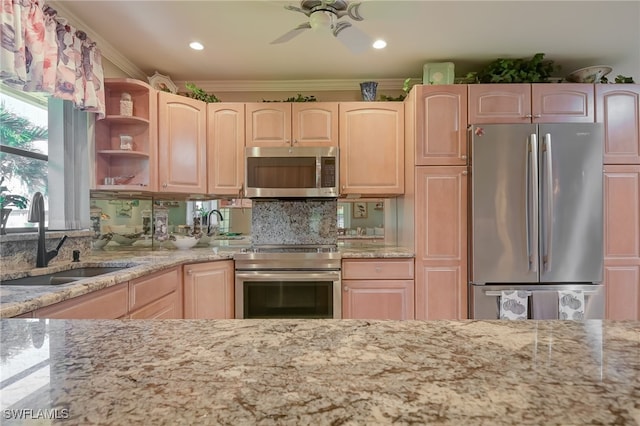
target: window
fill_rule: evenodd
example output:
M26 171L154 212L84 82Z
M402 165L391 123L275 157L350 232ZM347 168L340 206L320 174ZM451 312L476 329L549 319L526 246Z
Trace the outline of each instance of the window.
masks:
M0 176L5 178L3 184L8 190L6 194L20 195L30 200L35 192L41 192L45 199L45 224L48 224L48 153L49 149L48 136L48 100L43 96L19 91L3 86L0 92L0 114L2 118L0 148ZM37 225L28 222L28 208L22 209L16 206L9 206L12 210L8 218L7 229L17 231Z
M45 200L45 227L58 230L90 229L89 208L89 178L92 161L90 151L93 141L94 115L74 108L72 102L15 90L0 83L0 103L3 113L0 143L0 176L7 176L3 185L8 187L9 193L21 195L30 200L35 192L42 192ZM7 231L20 232L32 230L38 225L28 222L28 209L10 212ZM26 120L18 132L11 133L9 127L16 120ZM50 205L48 199L57 200Z

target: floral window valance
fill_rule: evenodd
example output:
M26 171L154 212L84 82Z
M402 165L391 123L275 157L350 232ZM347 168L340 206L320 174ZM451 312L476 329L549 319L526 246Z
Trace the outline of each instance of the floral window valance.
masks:
M0 79L6 84L23 91L48 93L55 97L72 101L77 108L98 114L101 119L104 115L105 107L102 60L100 52L96 45L83 31L73 28L62 18L58 17L55 9L43 4L43 0L2 0L0 63Z

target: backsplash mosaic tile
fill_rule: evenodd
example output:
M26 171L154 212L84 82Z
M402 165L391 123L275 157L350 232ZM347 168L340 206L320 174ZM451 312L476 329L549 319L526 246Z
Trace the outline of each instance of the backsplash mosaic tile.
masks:
M302 245L315 244L320 245L337 244L337 200L253 200L252 223L252 244L257 245L285 244L294 245Z

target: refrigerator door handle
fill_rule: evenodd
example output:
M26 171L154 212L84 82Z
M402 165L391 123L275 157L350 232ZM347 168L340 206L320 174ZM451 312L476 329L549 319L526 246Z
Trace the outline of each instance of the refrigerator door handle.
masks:
M527 253L529 261L529 270L536 273L539 262L538 255L539 250L537 237L538 233L538 195L539 191L538 184L538 146L536 134L530 134L529 147L527 151L528 158L526 168L526 177L527 185L525 207L526 235Z
M550 270L552 266L552 249L553 227L553 190L552 149L550 133L546 133L544 137L544 150L546 159L545 164L545 175L544 192L546 196L546 203L545 216L543 217L542 226L545 240L545 244L543 256L543 261L546 271Z

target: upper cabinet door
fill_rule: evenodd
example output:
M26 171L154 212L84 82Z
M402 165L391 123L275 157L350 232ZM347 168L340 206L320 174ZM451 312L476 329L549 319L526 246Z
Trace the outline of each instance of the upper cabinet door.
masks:
M357 194L372 196L399 195L404 193L404 104L400 102L344 102L339 104L340 164L340 191L342 195Z
M244 176L245 113L244 103L209 103L207 107L207 135L208 193L218 195L230 195L240 198L240 192L242 188Z
M604 164L640 164L640 85L626 84L597 84L595 88L596 94L596 122L604 123L605 141Z
M246 117L246 146L249 147L253 146L257 147L264 146L286 146L291 144L291 103L248 103L245 105Z
M314 102L306 103L292 103L292 127L293 145L306 146L338 146L338 102Z
M160 192L187 193L207 193L206 168L206 103L183 96L165 92L158 92L159 96L158 108L159 106L158 171Z
M540 83L531 85L532 95L532 122L537 123L555 123L580 122L593 123L595 119L594 102L594 84L560 84Z
M531 91L530 84L470 84L468 87L468 95L469 99L468 118L469 124L510 123L530 123L532 115L531 112Z
M415 165L465 165L467 161L467 87L463 85L425 85L417 88L415 101L416 121Z

